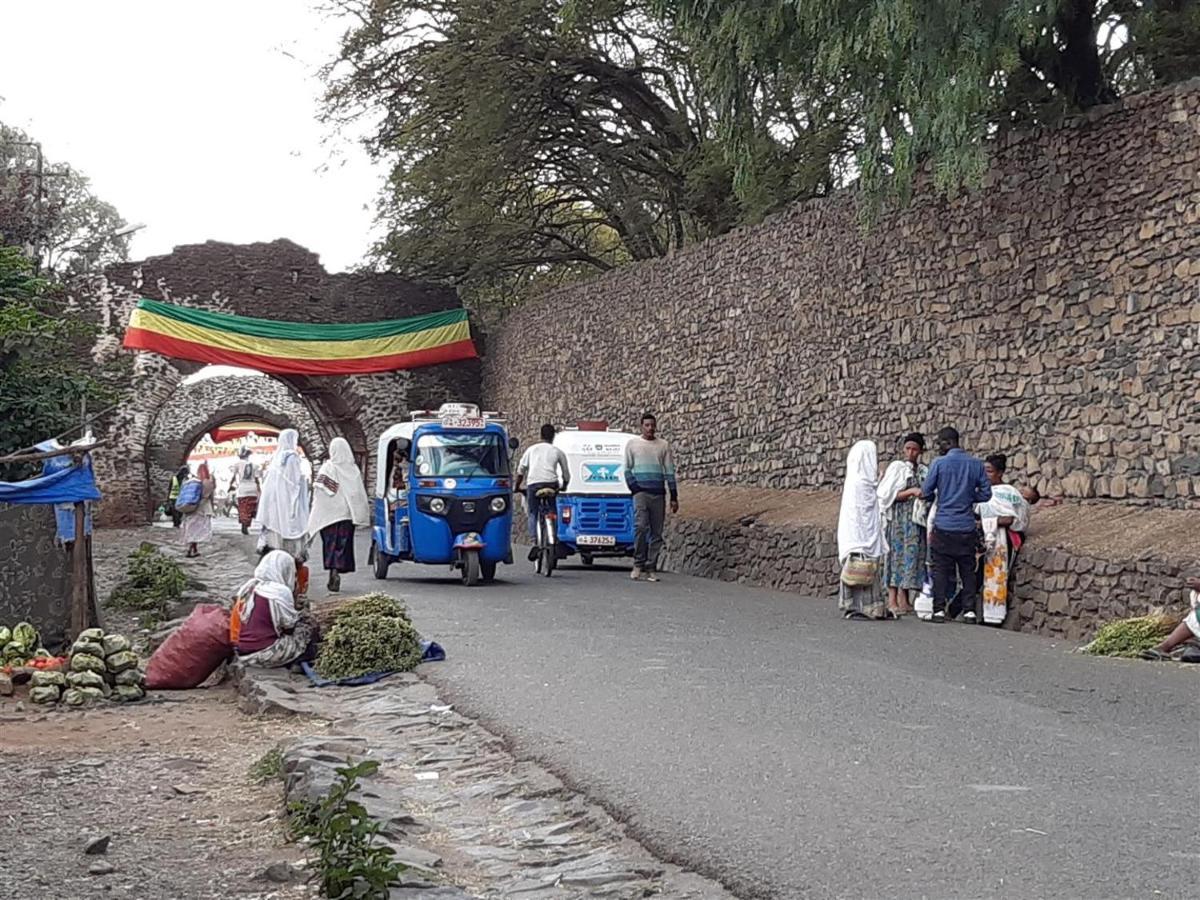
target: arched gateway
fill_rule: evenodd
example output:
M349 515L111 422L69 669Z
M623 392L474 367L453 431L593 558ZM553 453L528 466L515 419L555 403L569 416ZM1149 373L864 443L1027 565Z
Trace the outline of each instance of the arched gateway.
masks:
M215 388L199 392L181 382L202 365L121 348L124 329L138 300L144 298L221 313L308 324L375 322L462 308L454 289L408 281L390 273L326 273L315 254L289 241L236 245L213 242L180 247L168 255L113 266L75 298L82 312L96 317L102 331L93 350L97 363L118 359L129 366L128 386L116 408L103 418L97 431L109 444L96 461L97 479L105 498L98 512L103 525L132 524L146 521L159 497L164 464L180 452L178 444L193 441L215 425L246 415L272 424L298 426L310 450L318 452L335 436L345 436L359 457L369 464L368 450L387 426L406 417L410 409L432 407L451 399L479 402L481 369L476 359L396 372L347 376L273 375L285 396L309 414L302 417L284 401L276 386L263 390L264 378L223 378L219 398ZM304 435L303 420L318 433ZM185 417L173 414L182 407L188 408Z

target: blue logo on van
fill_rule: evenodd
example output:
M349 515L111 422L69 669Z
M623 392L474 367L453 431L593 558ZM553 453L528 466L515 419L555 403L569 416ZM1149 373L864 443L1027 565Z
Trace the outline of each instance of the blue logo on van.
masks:
M583 479L585 483L615 483L620 481L619 473L621 468L619 463L583 463Z

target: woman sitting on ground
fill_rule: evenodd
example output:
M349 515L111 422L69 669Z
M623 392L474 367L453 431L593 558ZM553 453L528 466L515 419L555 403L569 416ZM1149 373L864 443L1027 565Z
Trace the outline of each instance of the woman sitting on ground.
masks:
M1182 645L1194 640L1200 640L1200 578L1194 578L1187 581L1187 586L1190 591L1191 610L1179 625L1157 646L1142 652L1142 658L1157 661L1165 661L1171 659L1171 653Z
M294 557L285 551L273 550L265 554L259 563L252 578L239 590L235 604L240 626L236 640L236 651L243 664L266 668L280 667L314 658L317 639L317 629L305 610L298 610L294 596L296 569Z

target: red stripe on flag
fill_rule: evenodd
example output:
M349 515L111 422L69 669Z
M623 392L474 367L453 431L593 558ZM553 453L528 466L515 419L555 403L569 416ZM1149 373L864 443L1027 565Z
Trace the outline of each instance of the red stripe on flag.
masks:
M478 354L471 338L436 347L404 353L353 359L319 360L288 358L237 352L170 337L160 333L137 328L130 328L126 331L123 346L128 349L144 350L171 357L199 362L246 367L272 374L298 374L327 375L376 373L408 369L478 358Z

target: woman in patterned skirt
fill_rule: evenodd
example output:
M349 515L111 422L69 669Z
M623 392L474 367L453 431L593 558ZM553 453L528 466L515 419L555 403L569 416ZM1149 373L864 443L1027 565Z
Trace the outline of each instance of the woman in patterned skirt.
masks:
M321 467L314 481L312 509L306 532L314 537L319 533L322 541L324 566L329 573L328 588L332 593L340 590L340 574L355 572L354 539L355 528L369 525L369 505L363 480L349 444L344 438L338 437L330 441L330 457Z
M894 461L888 466L877 492L888 552L884 562L883 582L888 594L888 607L896 616L913 612L910 597L922 590L926 572L926 541L925 508L921 498L921 488L929 468L918 461L925 448L923 435L913 432L904 437L902 449L903 459Z

